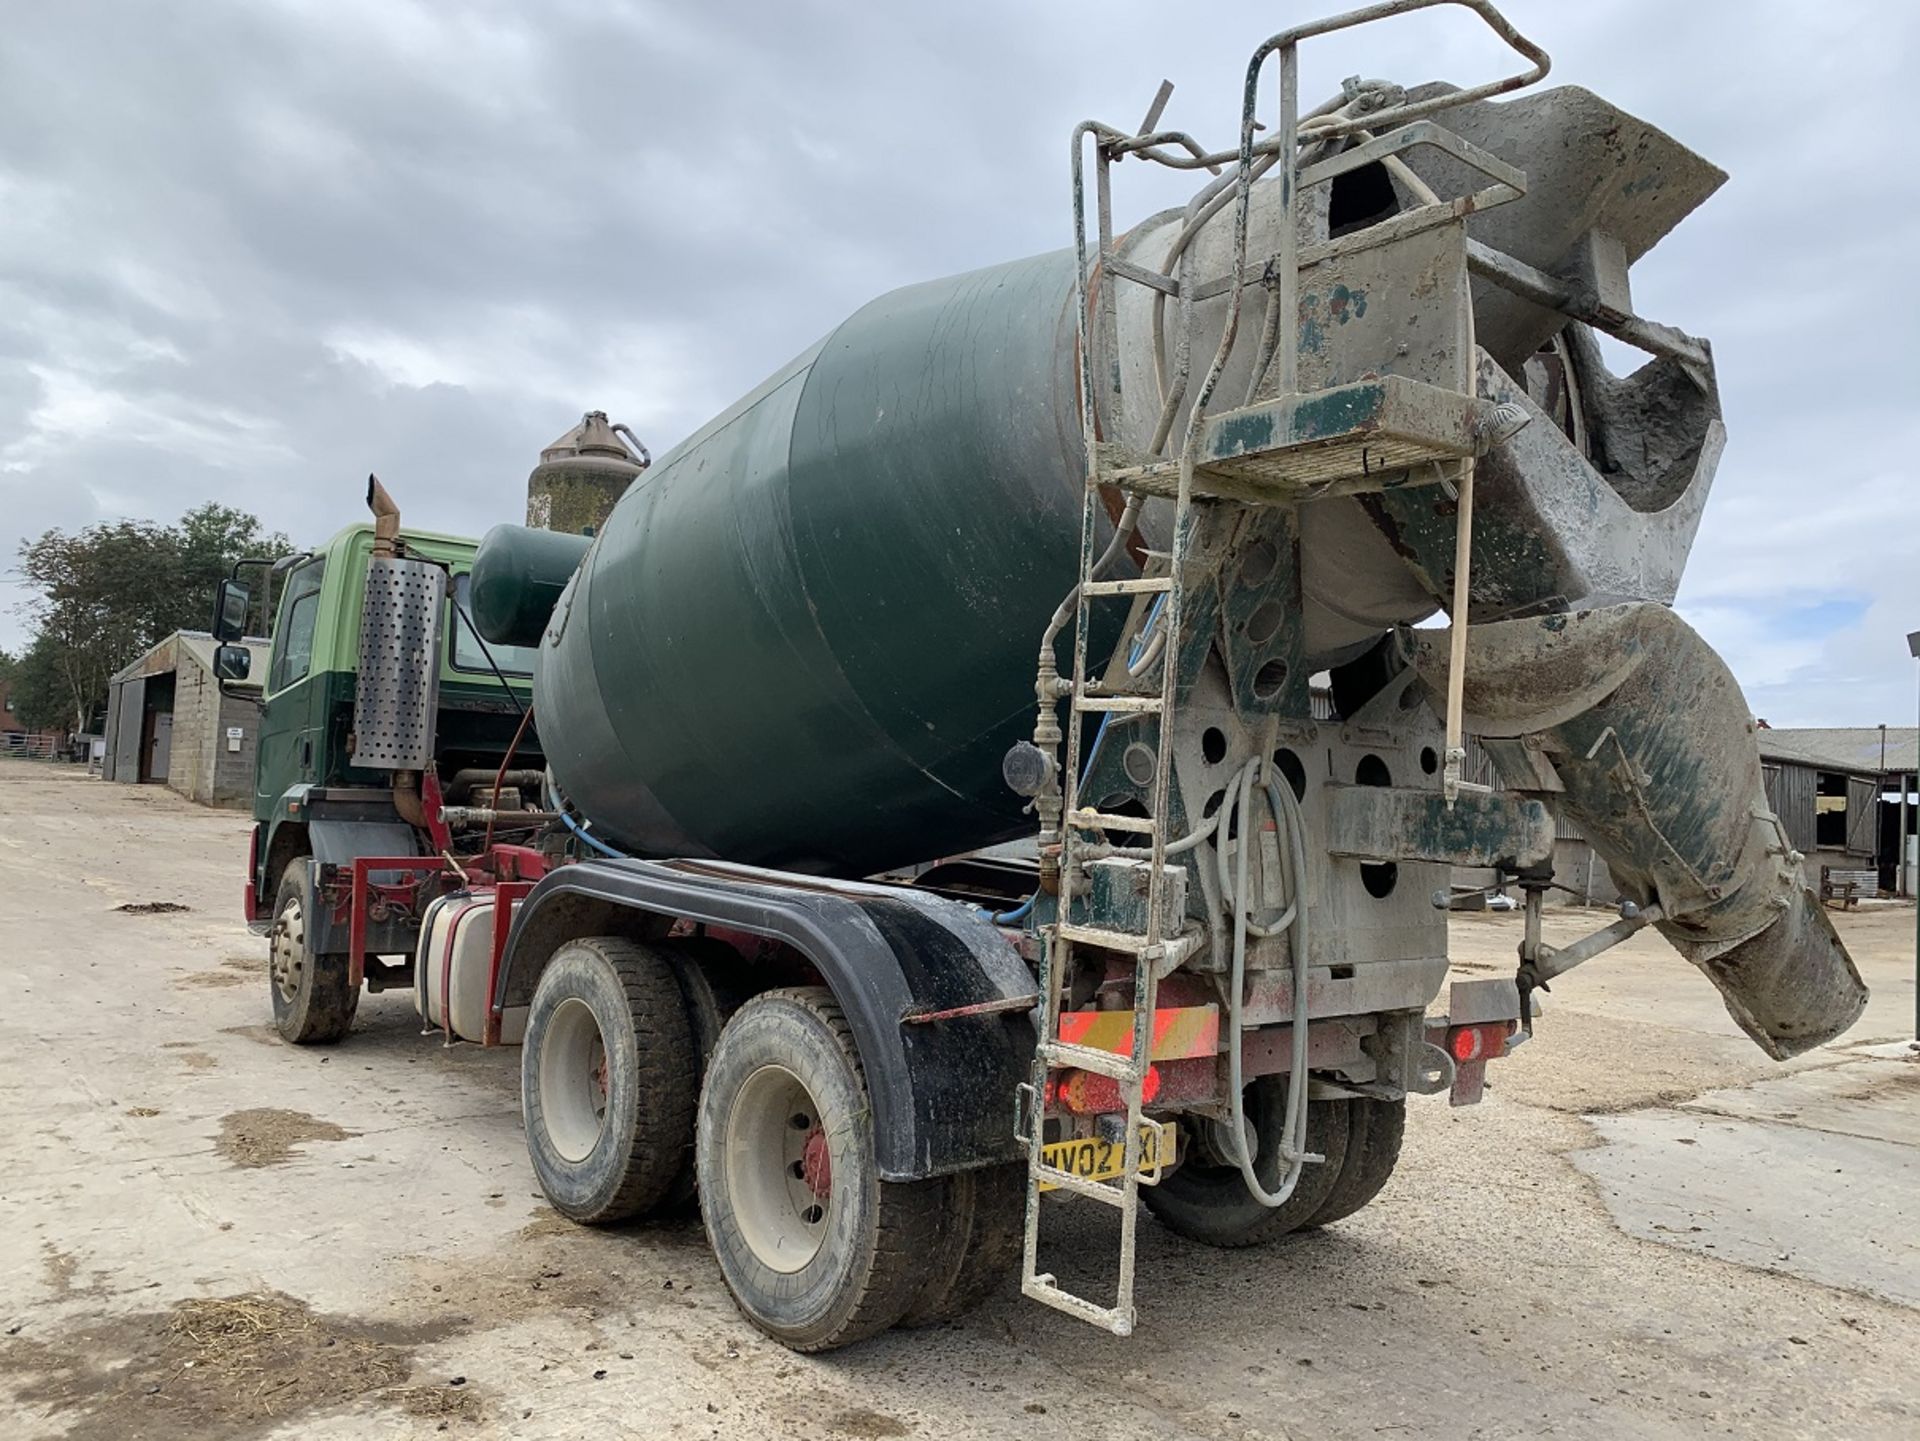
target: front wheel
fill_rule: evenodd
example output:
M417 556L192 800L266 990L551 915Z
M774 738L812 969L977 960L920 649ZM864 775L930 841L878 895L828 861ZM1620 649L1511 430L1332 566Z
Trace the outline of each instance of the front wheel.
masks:
M312 919L315 914L315 901L308 859L301 857L289 861L282 874L276 894L274 923L269 936L269 977L274 1020L280 1036L295 1045L334 1043L348 1034L356 1011L360 992L350 981L347 955L317 955L313 950Z
M874 1156L870 1100L859 1053L839 1007L823 987L772 990L749 1001L728 1021L710 1061L699 1107L696 1154L703 1218L723 1277L741 1310L754 1325L796 1351L825 1351L870 1336L899 1321L927 1284L944 1181L889 1183L880 1179Z

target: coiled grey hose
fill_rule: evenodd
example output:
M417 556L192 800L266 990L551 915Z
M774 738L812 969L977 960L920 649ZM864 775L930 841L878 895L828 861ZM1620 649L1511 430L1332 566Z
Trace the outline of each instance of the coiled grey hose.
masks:
M1266 1208L1277 1208L1289 1200L1307 1163L1325 1159L1304 1152L1304 1137L1308 1060L1308 942L1306 912L1305 831L1291 787L1276 778L1271 760L1257 755L1243 766L1230 784L1213 824L1223 892L1232 906L1234 931L1229 1002L1230 1129L1238 1167L1250 1195ZM1246 1143L1243 1064L1243 1014L1247 935L1274 936L1291 929L1294 1006L1287 1105L1281 1140L1281 1156L1288 1166L1276 1191L1268 1192L1260 1181ZM1266 926L1254 926L1248 913L1248 853L1253 848L1252 799L1256 773L1262 776L1288 878L1287 906L1279 918ZM1239 840L1229 886L1225 841L1237 814Z

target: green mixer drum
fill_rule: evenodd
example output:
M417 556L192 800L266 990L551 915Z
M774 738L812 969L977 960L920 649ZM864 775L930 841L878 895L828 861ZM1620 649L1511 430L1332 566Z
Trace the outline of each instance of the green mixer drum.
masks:
M998 774L1002 754L1033 727L1036 642L1076 574L1083 453L1078 420L1072 258L1062 252L902 289L868 304L820 343L655 464L621 499L557 608L542 645L536 700L542 744L563 790L604 836L639 853L713 856L824 873L861 874L992 843L1032 828Z

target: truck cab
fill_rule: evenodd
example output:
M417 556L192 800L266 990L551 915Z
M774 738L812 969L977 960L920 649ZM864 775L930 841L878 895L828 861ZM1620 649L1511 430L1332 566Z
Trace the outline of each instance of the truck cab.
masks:
M285 930L289 885L309 891L300 919L307 951L320 958L338 957L348 945L349 920L343 900L348 870L357 858L431 856L464 849L464 836L435 836L444 809L478 811L496 801L509 809L536 806L542 758L527 715L531 703L533 652L524 647L485 644L473 626L468 594L476 541L411 529L397 535L398 552L444 574L444 599L421 635L437 654L437 687L432 689L432 763L415 783L393 770L355 762L359 659L378 535L375 524L357 523L342 530L316 551L274 561L266 581L275 594L254 784L253 831L244 900L247 919L257 933ZM420 924L417 906L375 906L363 924L362 947L345 967L375 990L408 982ZM237 582L226 583L215 624L230 606L243 613L247 595ZM244 661L228 646L221 655L226 679L239 679ZM434 826L427 826L414 783L431 796ZM511 749L516 769L500 774ZM334 1039L330 1036L289 1035L289 1039ZM275 1010L286 1032L285 1006Z

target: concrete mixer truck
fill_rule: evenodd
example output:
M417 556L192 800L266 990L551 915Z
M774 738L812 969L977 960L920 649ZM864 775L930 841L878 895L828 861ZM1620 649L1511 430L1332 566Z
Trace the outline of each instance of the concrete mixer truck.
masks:
M1225 147L1164 124L1168 86L1136 127L1085 122L1072 133L1071 246L883 295L651 465L596 416L544 462L581 473L535 488L591 534L503 525L472 549L408 532L376 483L376 518L283 592L272 664L331 658L306 775L263 785L248 908L272 945L276 1017L290 1042L338 1041L364 981L410 986L430 1027L477 1044L520 1044L528 1154L551 1205L590 1225L697 1204L726 1285L755 1326L803 1351L955 1314L1000 1284L1123 1336L1134 1328L1138 1215L1207 1245L1242 1248L1340 1221L1371 1201L1396 1167L1409 1096L1477 1100L1487 1066L1532 1036L1538 991L1649 925L1718 987L1733 1018L1769 1056L1786 1058L1844 1032L1866 995L1764 797L1749 713L1728 669L1670 607L1724 440L1709 345L1634 311L1629 271L1725 177L1670 137L1579 88L1539 89L1549 58L1483 0L1452 0L1518 56L1510 75L1464 87L1357 79L1303 108L1298 65L1303 43L1437 3L1394 0L1273 36L1253 53ZM1494 868L1525 902L1514 974L1448 988L1446 903L1455 866ZM1579 823L1627 898L1616 919L1558 950L1541 939L1556 817ZM1118 180L1151 166L1193 177L1187 204L1118 229ZM1060 1235L1061 1205L1112 1209L1110 1255ZM1461 763L1471 733L1498 766L1498 787L1472 784ZM1646 354L1630 375L1608 368L1602 335Z

